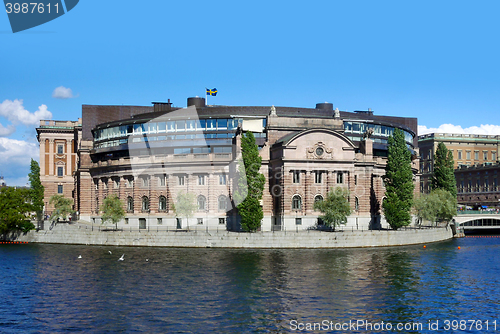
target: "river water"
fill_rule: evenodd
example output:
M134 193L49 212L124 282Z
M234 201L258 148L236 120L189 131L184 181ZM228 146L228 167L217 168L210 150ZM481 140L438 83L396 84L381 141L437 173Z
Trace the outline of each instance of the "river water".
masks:
M5 333L279 333L316 332L372 333L376 332L425 333L448 332L500 332L500 237L469 237L462 239L426 245L387 248L332 250L257 250L112 247L65 245L0 245L0 332ZM124 253L124 261L118 260Z

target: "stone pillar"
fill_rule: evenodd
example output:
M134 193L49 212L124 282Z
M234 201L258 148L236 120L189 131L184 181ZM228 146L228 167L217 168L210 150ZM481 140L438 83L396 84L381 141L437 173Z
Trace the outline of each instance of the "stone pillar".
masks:
M49 170L47 174L52 176L53 174L54 176L54 139L49 139Z
M45 166L45 158L46 160L45 154L46 156L45 149L46 151L45 142L45 138L41 138L40 141L40 165L39 163L40 171L40 175L42 176L46 175Z

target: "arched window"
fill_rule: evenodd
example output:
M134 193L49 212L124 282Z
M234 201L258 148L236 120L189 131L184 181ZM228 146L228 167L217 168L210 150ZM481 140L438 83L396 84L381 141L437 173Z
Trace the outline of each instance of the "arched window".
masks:
M292 210L301 210L301 197L298 195L294 195L292 199Z
M143 196L142 199L142 210L144 211L148 211L149 209L149 198L147 196Z
M199 195L201 196L198 196L197 201L198 206L198 210L201 211L206 209L206 199L203 195Z
M226 211L227 209L228 204L228 200L226 196L224 195L222 195L218 197L218 210L221 211Z
M132 197L130 196L128 197L127 198L127 211L132 212L133 212L134 208L134 202Z
M324 199L322 195L316 195L314 199L315 204L317 202L323 201Z
M167 205L167 201L165 196L160 196L159 199L159 211L166 211Z
M358 197L355 197L355 211L359 211L359 201Z

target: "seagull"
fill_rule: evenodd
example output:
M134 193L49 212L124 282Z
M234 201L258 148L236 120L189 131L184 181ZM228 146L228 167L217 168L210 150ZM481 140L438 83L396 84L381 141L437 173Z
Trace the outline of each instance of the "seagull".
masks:
M79 254L78 259L81 259L83 257L80 255Z
M109 254L113 254L111 253L113 252L109 251L108 250Z
M117 260L122 261L124 260L124 254Z

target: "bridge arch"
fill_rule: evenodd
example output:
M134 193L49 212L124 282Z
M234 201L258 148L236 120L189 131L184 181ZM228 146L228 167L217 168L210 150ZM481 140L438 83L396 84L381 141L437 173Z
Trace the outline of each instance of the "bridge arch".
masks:
M468 228L496 228L500 229L500 217L467 217L467 220L457 222L460 227Z

